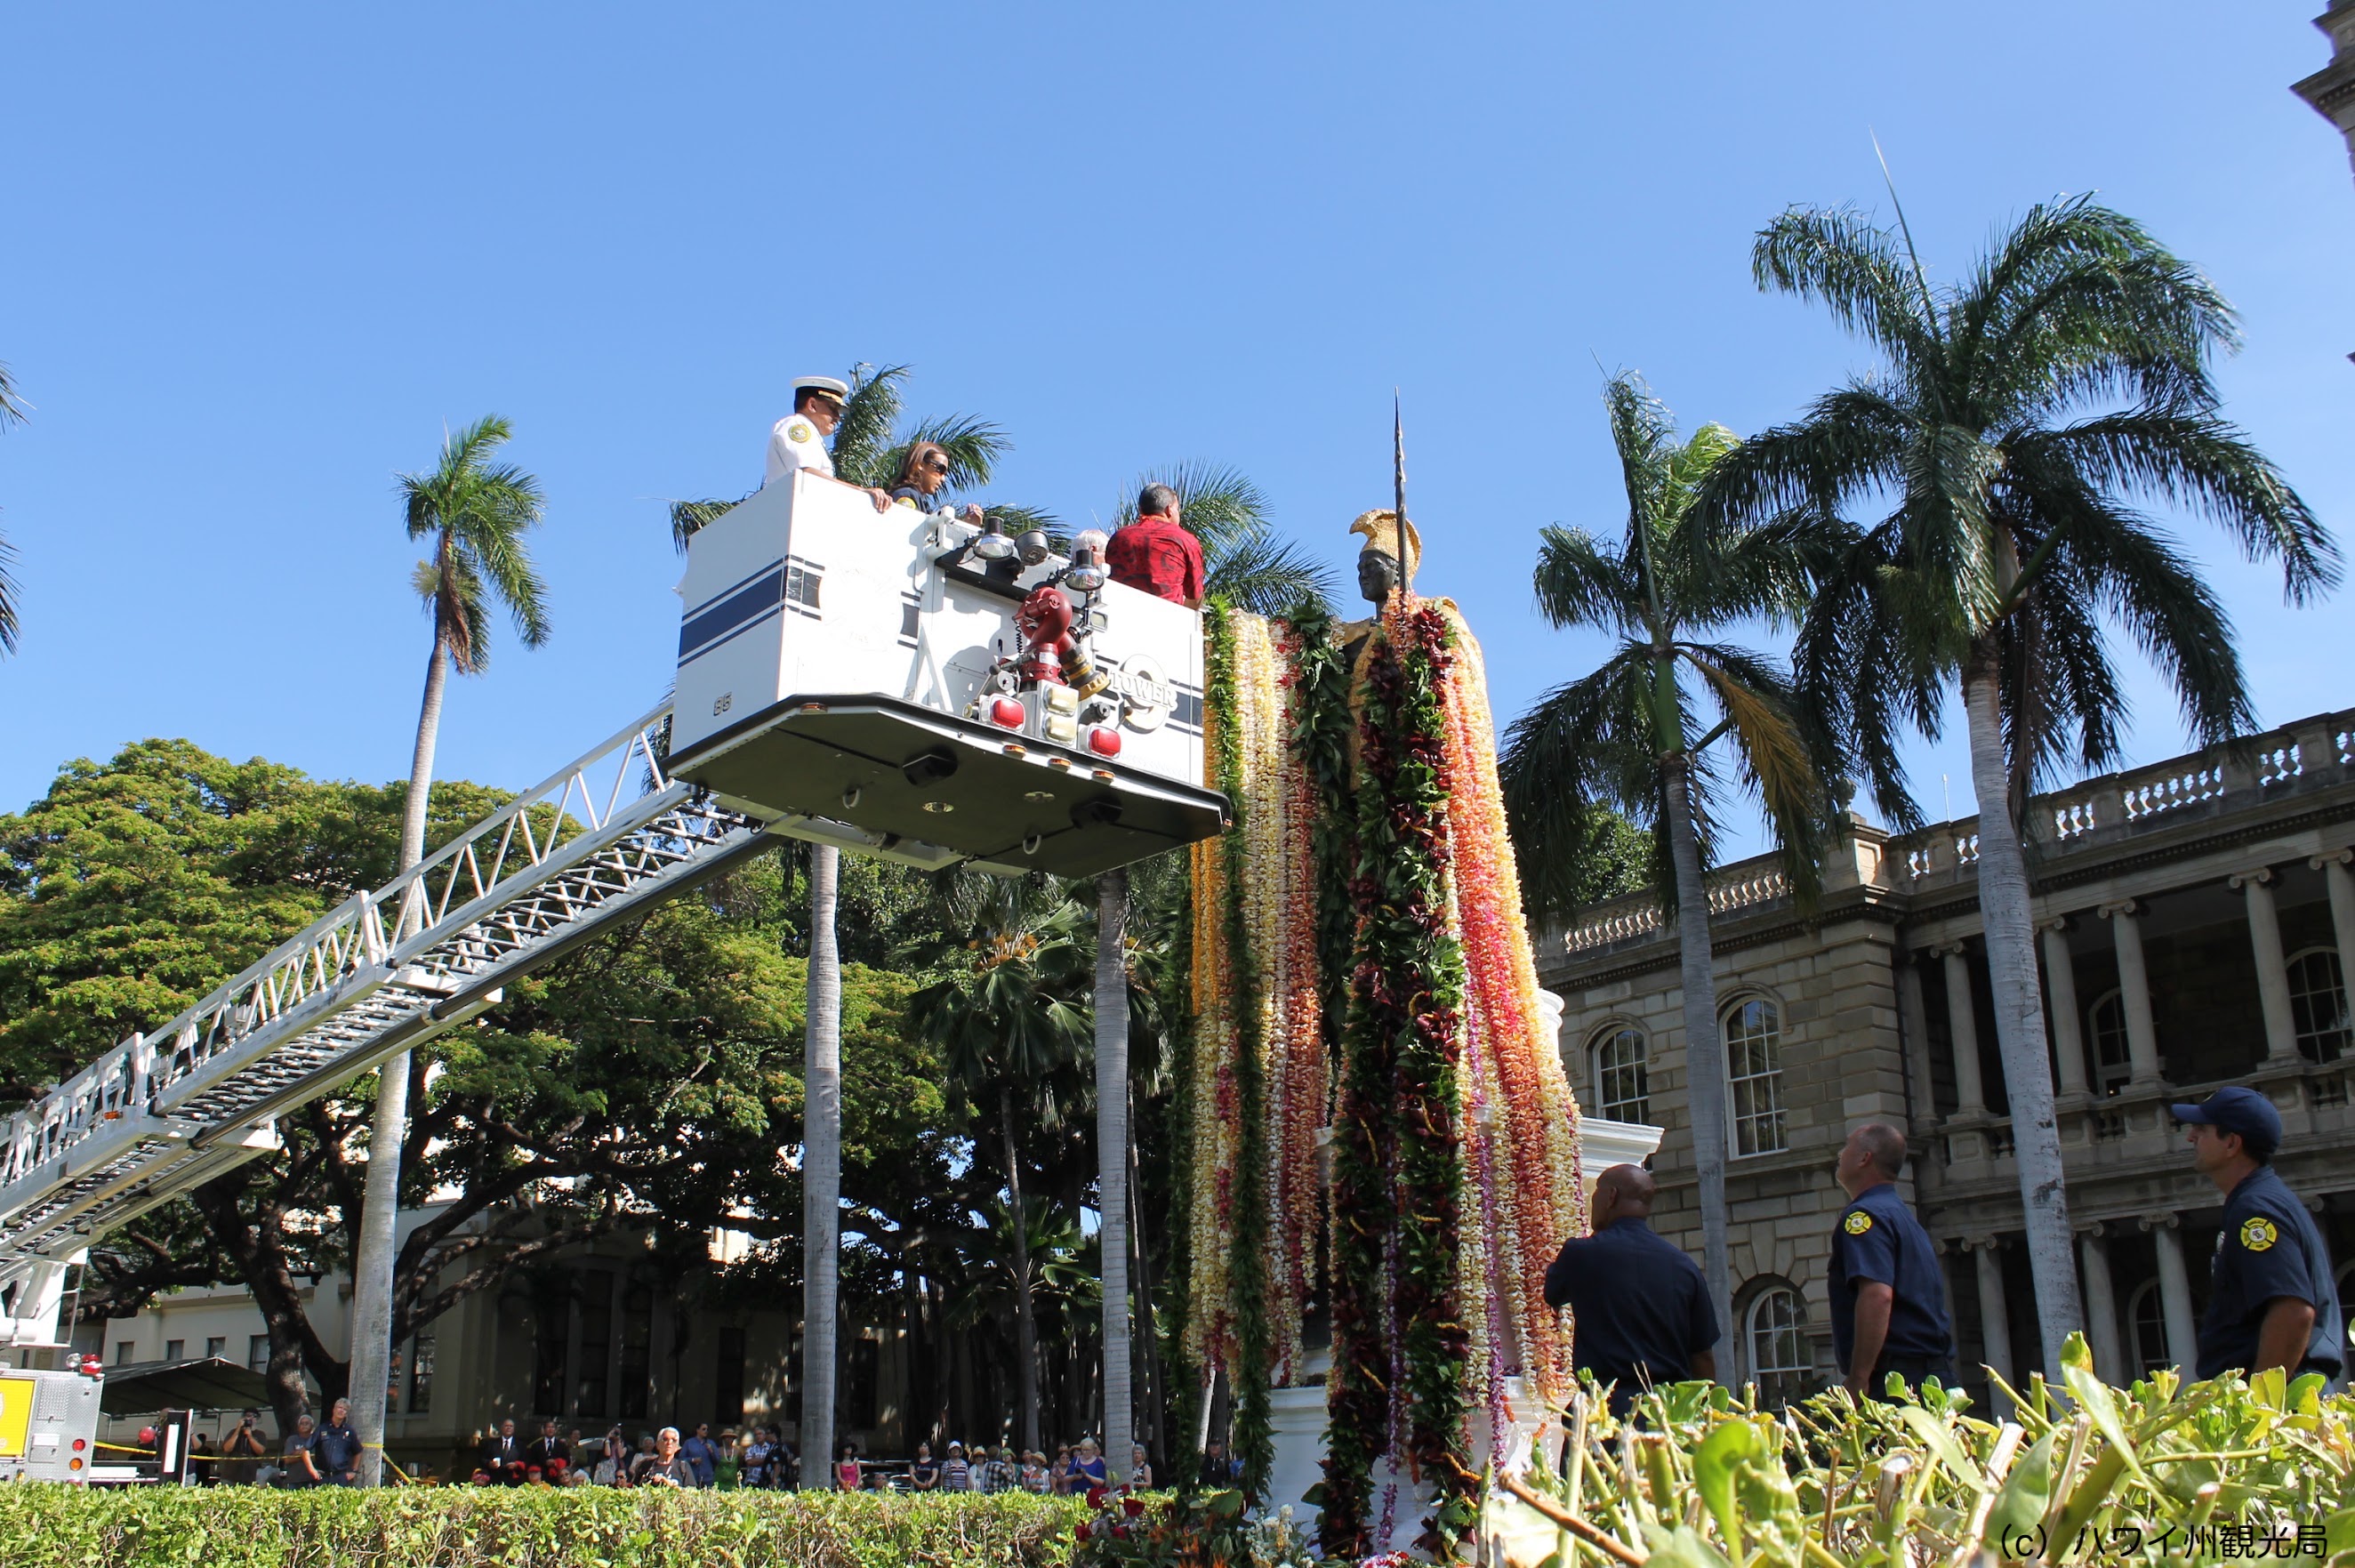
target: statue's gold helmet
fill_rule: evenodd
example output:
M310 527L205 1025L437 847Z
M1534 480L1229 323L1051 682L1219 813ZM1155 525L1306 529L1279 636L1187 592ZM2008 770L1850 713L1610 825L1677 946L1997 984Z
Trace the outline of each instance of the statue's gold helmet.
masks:
M1404 522L1402 530L1398 514L1389 508L1362 512L1352 524L1349 532L1367 537L1366 549L1380 550L1398 561L1404 578L1412 580L1418 566L1420 552L1419 534L1411 519Z

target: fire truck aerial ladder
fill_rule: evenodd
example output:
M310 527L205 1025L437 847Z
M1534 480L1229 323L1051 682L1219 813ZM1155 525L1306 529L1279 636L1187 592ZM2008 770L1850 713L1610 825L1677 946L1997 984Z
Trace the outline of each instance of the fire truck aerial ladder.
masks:
M792 837L919 865L1084 875L1219 832L1226 800L1201 785L1201 635L1196 613L1109 581L1086 544L1065 560L1039 534L1018 538L900 506L878 517L866 494L804 472L771 485L708 527L690 544L676 688L678 697L629 725L379 889L361 891L167 1023L125 1040L0 1125L0 1348L60 1348L71 1326L69 1276L100 1235L276 1146L275 1118L491 1008L506 984Z

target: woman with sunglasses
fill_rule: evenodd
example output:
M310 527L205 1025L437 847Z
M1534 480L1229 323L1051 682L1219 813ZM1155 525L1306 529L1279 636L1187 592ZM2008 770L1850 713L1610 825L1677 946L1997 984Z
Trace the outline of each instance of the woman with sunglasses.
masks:
M890 493L891 500L927 514L954 510L940 499L953 468L952 459L940 444L931 442L913 443L905 457L896 486ZM981 507L969 503L961 509L963 519L977 525L984 519Z

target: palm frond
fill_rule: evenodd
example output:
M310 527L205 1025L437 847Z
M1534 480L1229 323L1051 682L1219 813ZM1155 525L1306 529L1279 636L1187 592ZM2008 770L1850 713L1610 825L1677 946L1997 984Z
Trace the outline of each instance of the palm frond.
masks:
M1836 516L1848 496L1897 481L1918 417L1907 405L1902 389L1887 380L1858 379L1814 401L1798 421L1753 435L1714 464L1689 513L1698 528L1711 532L1765 516L1804 510Z
M0 652L14 653L17 649L20 632L18 611L19 589L11 570L17 553L4 535L0 537Z
M1247 475L1232 465L1194 460L1167 465L1144 473L1124 496L1115 510L1116 527L1135 520L1136 496L1147 485L1165 484L1178 494L1185 528L1195 535L1207 553L1231 539L1253 539L1271 527L1265 496Z
M1723 718L1743 784L1760 799L1800 902L1811 903L1819 887L1821 857L1835 810L1825 781L1832 770L1834 748L1828 736L1810 720L1787 676L1770 660L1728 645L1681 643L1678 655L1700 673Z
M1627 560L1625 552L1584 531L1555 525L1540 529L1540 549L1533 583L1539 612L1557 629L1585 625L1607 626L1626 633L1643 625L1646 619L1637 564Z
M1321 610L1329 608L1335 587L1331 571L1293 543L1265 533L1224 540L1216 550L1205 548L1206 592L1248 613L1272 617L1287 615L1305 603L1313 603ZM1189 526L1193 515L1188 511L1183 516Z
M15 549L5 536L0 536L0 653L13 653L17 650L20 633L18 604L20 590L10 568L17 557ZM0 362L0 429L13 422L23 422L27 411L6 365Z
M832 459L836 474L850 484L884 487L894 482L895 473L888 464L901 409L902 385L911 368L904 364L879 368L864 364L854 368L848 379L851 388L833 438Z
M986 485L991 481L996 462L1013 447L1010 440L999 426L976 417L958 414L922 419L904 433L887 453L889 479L883 483L895 482L910 448L922 441L939 444L948 455L952 466L946 483L954 490Z
M2305 604L2340 581L2339 552L2326 528L2272 463L2254 449L2239 429L2210 415L2145 405L2018 438L2009 443L2013 465L2048 474L2064 466L2098 489L2151 496L2205 517L2232 534L2250 560L2278 559L2284 567L2286 597L2293 603Z
M692 538L703 528L735 507L751 498L749 495L733 501L711 499L672 501L667 509L671 536L677 551L685 553Z
M1934 362L1938 357L1938 321L1931 315L1896 236L1870 223L1853 207L1828 209L1794 208L1759 232L1753 251L1753 275L1761 290L1776 289L1825 304L1841 324L1870 337L1896 361Z

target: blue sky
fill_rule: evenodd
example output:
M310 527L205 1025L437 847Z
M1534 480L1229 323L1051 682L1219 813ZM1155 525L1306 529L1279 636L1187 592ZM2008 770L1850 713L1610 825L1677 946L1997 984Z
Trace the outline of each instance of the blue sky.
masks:
M1349 517L1387 496L1390 393L1402 388L1425 589L1459 599L1486 644L1500 716L1593 665L1601 642L1545 629L1529 603L1536 529L1553 520L1614 527L1623 508L1596 397L1602 366L1640 368L1682 418L1761 429L1863 360L1823 315L1748 282L1749 237L1789 202L1886 204L1868 132L1878 131L1933 266L1957 273L1997 222L2054 193L2096 190L2208 270L2244 313L2248 347L2221 372L2235 416L2342 535L2350 534L2355 190L2338 136L2286 88L2328 59L2314 5L1986 1L1966 9L1883 5L666 7L39 7L12 17L0 77L10 130L0 177L0 349L37 413L0 439L0 524L19 549L25 645L0 667L0 810L37 797L60 763L155 734L370 781L405 773L426 645L391 475L431 464L444 427L496 410L549 496L537 551L551 584L556 636L536 654L502 640L487 677L453 688L440 751L444 773L517 787L545 774L659 699L676 632L664 498L748 489L794 374L908 361L915 410L986 414L1016 441L995 492L1085 519L1146 466L1192 457L1235 464L1260 480L1285 529L1343 565ZM2261 714L2271 723L2355 703L2346 595L2296 614L2281 610L2277 577L2190 528L2239 624ZM2172 702L2137 668L2136 761L2182 749ZM1968 810L1958 747L1923 750L1916 784L1934 816L1945 772Z

